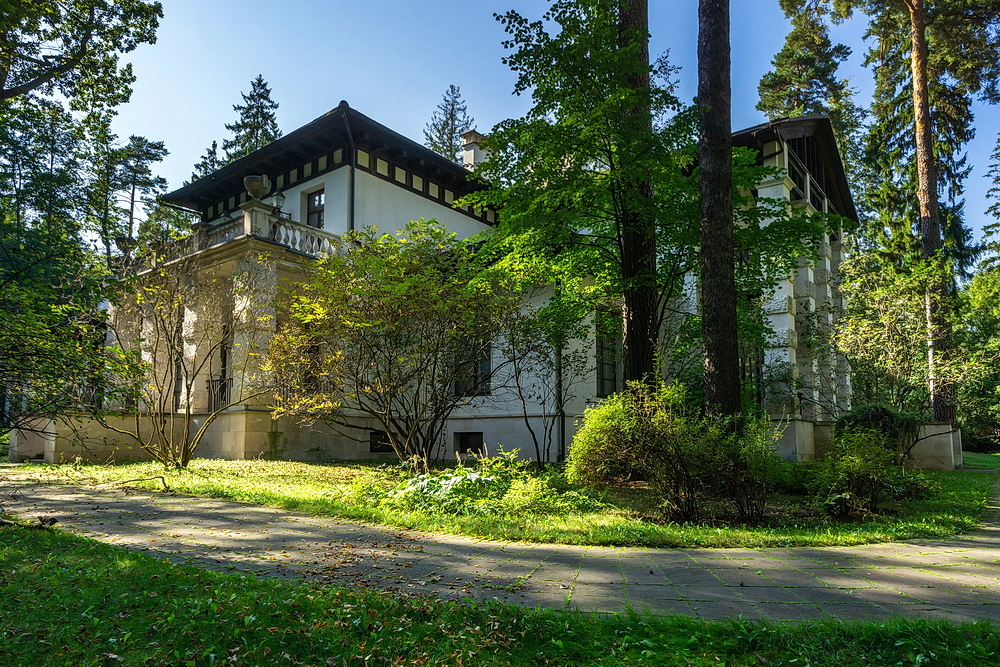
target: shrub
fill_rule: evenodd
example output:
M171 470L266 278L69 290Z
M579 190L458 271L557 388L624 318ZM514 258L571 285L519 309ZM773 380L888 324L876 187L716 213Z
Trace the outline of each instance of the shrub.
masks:
M939 494L942 488L940 483L932 479L922 472L908 471L901 467L896 469L886 478L885 485L887 495L893 499L901 501L912 500L926 500L936 498Z
M686 402L683 390L677 385L652 388L642 384L633 384L628 391L610 397L585 413L583 424L571 446L568 473L571 479L598 488L610 485L618 478L632 475L644 478L659 496L664 514L670 519L693 521L699 519L704 499L712 497L730 502L742 521L756 521L761 517L771 489L775 461L773 432L768 420L749 420L734 433L728 422L706 420L692 413Z
M963 431L963 449L970 452L988 454L1000 452L1000 442L995 433L981 433L971 432L967 433Z
M685 403L683 390L676 385L653 388L637 383L630 386L629 390L612 396L586 411L582 426L572 442L567 472L570 479L597 488L608 486L617 478L637 474L646 479L661 499L663 511L669 518L679 520L695 520L699 513L699 499L707 475L710 429L702 419L690 415Z
M735 432L729 433L724 424L717 424L710 429L718 445L709 461L721 483L715 491L733 503L741 522L758 522L763 516L767 501L773 491L776 468L779 460L775 454L776 439L780 436L774 430L768 418L745 420Z
M598 511L606 507L606 505L584 494L571 490L561 491L553 485L551 479L544 476L533 476L514 480L501 502L500 507L505 513L513 515L523 515L532 514L541 515L552 514L557 515L575 512Z
M835 440L820 464L814 487L817 499L826 511L835 516L845 517L852 511L876 511L879 498L892 474L892 463L894 455L894 446L882 432L860 431L843 431Z
M774 489L783 494L806 496L811 494L815 486L815 480L818 474L820 463L814 461L792 462L779 460L775 463L774 478Z
M897 412L887 406L878 404L868 404L856 407L838 419L835 426L835 435L851 432L874 432L882 434L894 444L897 465L902 465L910 456L910 452L917 440L921 423L921 416L911 413Z

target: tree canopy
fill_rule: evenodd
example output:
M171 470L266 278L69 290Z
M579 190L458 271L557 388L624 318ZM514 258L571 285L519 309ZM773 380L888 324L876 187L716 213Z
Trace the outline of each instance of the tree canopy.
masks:
M466 102L462 99L459 86L450 85L447 91L443 94L443 98L424 130L425 145L429 148L453 161L458 163L462 163L462 144L461 135L473 127L474 119L468 115Z
M289 321L272 341L269 365L276 375L278 402L275 413L323 422L346 437L358 440L359 416L374 422L402 461L417 456L426 468L440 440L447 419L458 406L480 393L489 393L500 364L491 351L519 313L521 296L502 273L488 268L473 246L433 221L412 222L393 236L370 229L347 236L338 251L321 259L304 284L298 285L284 299Z
M134 78L130 65L119 66L119 56L134 50L139 44L155 42L155 33L162 15L161 2L146 2L142 0L65 0L54 2L42 0L12 0L5 9L0 24L0 100L7 100L35 91L44 94L60 93L78 108L114 106L127 101Z
M226 124L225 128L234 134L233 138L225 140L222 147L225 153L225 163L232 162L280 138L282 133L278 126L275 112L280 104L271 99L271 91L261 74L251 82L251 90L249 94L241 93L244 104L233 105L233 110L239 114L239 118L232 124ZM211 161L211 153L206 157Z

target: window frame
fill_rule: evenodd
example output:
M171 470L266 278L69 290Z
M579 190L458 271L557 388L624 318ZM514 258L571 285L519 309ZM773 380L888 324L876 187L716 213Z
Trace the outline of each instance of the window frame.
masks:
M306 203L304 221L306 225L316 229L323 229L325 225L325 188L321 188L307 193L305 193ZM313 207L313 199L318 196L321 198L321 205ZM318 214L318 224L314 224L312 221L313 216Z

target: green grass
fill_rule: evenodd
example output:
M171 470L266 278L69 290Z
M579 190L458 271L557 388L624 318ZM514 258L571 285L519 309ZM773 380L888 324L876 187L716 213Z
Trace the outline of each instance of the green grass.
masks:
M372 522L403 528L452 533L502 540L620 546L703 547L841 546L916 538L940 538L974 529L989 499L994 476L963 471L928 473L942 485L942 493L935 500L909 501L865 521L842 523L823 517L788 518L778 525L754 527L702 526L655 523L639 515L634 509L642 503L641 493L634 491L609 497L619 503L617 508L600 512L562 516L457 516L400 511L370 504L353 504L330 495L329 491L363 481L389 488L399 480L398 468L366 464L313 464L284 461L229 461L200 459L193 461L188 470L166 471L157 464L26 466L6 473L84 484L105 483L162 475L172 489L184 493L257 503L313 514ZM160 480L131 483L151 489L163 488Z
M604 617L567 612L409 598L373 591L315 587L176 565L55 530L0 529L0 663L6 667L122 666L177 667L335 666L460 665L530 667L541 665L776 666L943 665L959 667L995 664L1000 650L1000 631L989 623L953 625L944 622L894 620L882 623L843 623L832 620L795 626L738 621L707 622L683 617L656 618L638 614Z
M1000 469L1000 453L985 454L970 452L963 452L964 467L971 469Z

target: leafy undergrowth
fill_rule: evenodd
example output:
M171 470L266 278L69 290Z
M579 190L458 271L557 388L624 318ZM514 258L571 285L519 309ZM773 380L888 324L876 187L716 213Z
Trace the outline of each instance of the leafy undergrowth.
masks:
M942 489L935 499L890 504L884 513L845 522L814 514L803 516L789 509L802 500L789 500L770 525L746 527L667 524L650 521L647 510L655 504L647 488L620 489L604 498L612 507L595 512L558 515L525 513L521 515L456 515L390 508L337 492L361 485L388 490L400 483L402 473L398 467L369 464L315 464L285 461L231 461L198 459L186 470L165 471L157 464L26 466L8 474L37 476L49 480L93 484L163 476L170 488L179 492L269 505L302 512L371 522L403 528L469 535L501 540L614 546L703 547L843 546L915 538L938 538L968 531L977 525L991 493L993 475L963 471L927 473ZM129 483L151 489L163 489L160 479Z
M306 666L474 665L523 667L539 665L836 666L916 664L956 666L994 664L1000 651L1000 633L995 625L896 620L882 623L843 623L835 621L787 626L745 621L708 622L684 617L656 618L636 614L602 617L580 613L400 597L374 591L322 588L180 566L57 530L0 529L0 664L20 667L111 666L187 667Z

